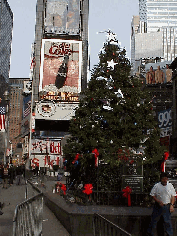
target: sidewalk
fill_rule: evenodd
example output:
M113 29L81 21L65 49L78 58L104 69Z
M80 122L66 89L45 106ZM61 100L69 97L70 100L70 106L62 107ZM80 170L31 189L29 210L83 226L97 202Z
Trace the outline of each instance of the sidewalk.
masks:
M8 189L4 189L2 188L2 184L0 184L0 202L5 204L2 210L3 214L4 215L0 215L0 236L12 236L13 228L13 220L15 208L16 206L26 200L25 197L26 186L28 187L27 188L28 198L32 197L36 194L32 188L29 184L25 186L25 182L23 179L22 185L18 185L14 184L12 186L8 186ZM69 234L59 221L57 219L55 216L44 204L43 211L43 236L49 236L47 235L58 236L69 236Z
M43 221L42 236L50 236L48 235L57 236L69 236L69 234L65 228L63 226L58 220L54 214L50 211L48 207L43 204ZM35 191L34 190L30 184L27 185L28 198L32 197L38 193Z
M9 187L7 188L9 189L3 189L1 183L0 188L0 202L5 204L2 210L3 214L4 215L0 215L0 235L5 236L12 236L13 228L13 218L16 205L17 205L22 202L25 201L25 193L26 185L21 185L19 186L13 185Z

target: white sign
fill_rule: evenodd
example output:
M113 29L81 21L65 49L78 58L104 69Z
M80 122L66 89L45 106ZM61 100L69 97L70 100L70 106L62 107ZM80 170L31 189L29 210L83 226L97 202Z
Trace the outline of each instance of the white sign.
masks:
M61 141L51 140L46 140L34 139L32 140L31 149L31 153L34 154L61 154Z
M31 157L31 164L32 168L35 168L36 166L41 167L49 167L53 168L53 165L58 165L61 169L63 166L63 159L61 155L31 155L32 159Z

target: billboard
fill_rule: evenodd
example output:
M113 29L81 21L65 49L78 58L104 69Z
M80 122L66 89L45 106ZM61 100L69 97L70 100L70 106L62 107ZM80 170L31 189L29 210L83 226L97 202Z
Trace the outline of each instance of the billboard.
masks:
M50 155L54 154L56 155L60 154L61 156L61 141L57 140L46 140L36 139L32 139L31 144L31 154L46 154Z
M24 83L23 92L27 94L31 93L32 91L32 81L28 80L24 80L23 83Z
M47 92L52 91L57 95L62 96L63 93L67 93L74 94L81 92L81 74L82 52L82 42L80 41L71 40L49 39L43 39L42 42L41 58L40 79L39 91Z
M51 170L53 167L53 165L58 165L61 169L63 166L63 157L60 155L33 155L32 153L30 160L31 160L31 164L32 168L36 168L34 167L37 166L41 168L42 167L49 167Z
M77 109L78 105L78 103L73 103L75 102L69 103L58 103L47 101L42 101L38 103L37 104L36 106L35 119L39 119L56 120L70 120L75 114L75 110Z
M163 36L162 32L154 32L152 33L139 33L135 35L135 49L136 47L135 56L135 60L139 60L141 58L150 58L163 57Z
M146 77L146 84L168 83L170 82L171 84L172 80L172 69L169 68L169 64L170 65L172 61L165 61L163 62L153 63L149 63L145 65Z
M44 139L46 140L38 139L32 139L31 146L31 163L32 167L35 167L36 165L40 167L53 167L53 165L59 165L59 167L62 167L63 163L62 153L61 146L61 140L54 140Z
M79 34L80 11L80 0L48 0L47 3L46 7L45 24L45 31L48 33L56 33L61 34L65 33L74 34Z
M171 109L166 109L168 110L165 110L158 112L158 123L160 130L160 137L163 138L171 135L172 131L172 122Z
M31 94L23 98L23 119L27 117L31 112Z

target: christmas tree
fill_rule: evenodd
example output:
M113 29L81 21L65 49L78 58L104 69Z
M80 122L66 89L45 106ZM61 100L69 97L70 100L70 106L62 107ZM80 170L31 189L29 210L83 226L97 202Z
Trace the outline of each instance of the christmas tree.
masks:
M88 88L81 94L81 98L79 106L75 113L75 117L70 121L70 132L71 136L68 140L64 148L64 154L67 161L67 168L73 173L75 178L93 183L97 177L95 169L98 164L98 159L103 163L117 169L122 163L138 156L143 159L148 163L152 163L162 156L161 150L159 144L159 134L153 114L153 108L151 99L148 94L144 89L142 82L135 76L130 76L131 67L130 62L126 56L126 49L121 49L114 33L108 30L107 35L107 39L99 54L99 63L93 69L91 75L91 79L88 84ZM142 145L146 146L145 152L140 155L135 155Z

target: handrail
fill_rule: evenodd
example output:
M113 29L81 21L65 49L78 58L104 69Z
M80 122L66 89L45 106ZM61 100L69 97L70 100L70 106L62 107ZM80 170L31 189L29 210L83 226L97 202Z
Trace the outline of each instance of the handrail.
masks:
M93 235L96 236L110 236L114 235L121 236L132 236L132 235L117 225L107 219L101 215L97 213L95 213L93 219Z
M13 236L26 236L24 235L33 236L41 236L42 234L42 223L43 203L43 193L39 193L39 194L23 202L16 206L13 221Z

